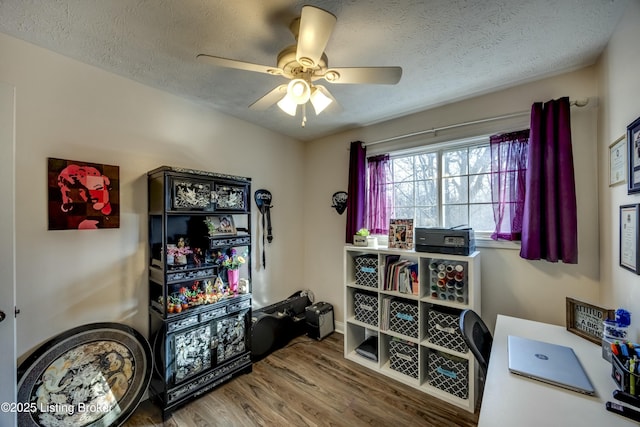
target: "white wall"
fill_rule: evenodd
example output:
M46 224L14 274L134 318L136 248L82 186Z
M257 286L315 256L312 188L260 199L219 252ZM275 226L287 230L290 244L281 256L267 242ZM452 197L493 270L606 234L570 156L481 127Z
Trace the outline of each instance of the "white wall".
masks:
M350 141L361 140L367 142L438 127L529 110L532 103L567 96L573 99L591 98L589 106L581 109L572 108L572 130L577 186L579 249L579 265L552 264L542 261L527 261L519 258L519 250L482 248L482 314L492 328L498 313L564 325L566 296L594 303L599 301L599 269L598 238L596 153L597 115L597 80L594 67L589 68L463 101L405 117L347 132L310 143L307 147L305 160L306 168L305 222L307 230L312 230L313 237L305 240L305 281L316 291L318 298L333 303L338 321L343 321L344 311L343 303L342 254L346 214L340 217L330 206L331 195L338 190L347 190L348 150ZM409 146L481 134L528 127L528 114L520 118L474 127L470 126L407 141ZM375 150L380 152L381 146L372 146Z
M143 333L147 333L147 202L146 171L164 164L252 177L253 189L266 188L272 192L274 199L273 223L274 241L267 249L267 269L254 271L253 287L256 304L260 306L280 300L301 288L303 262L295 256L303 230L301 215L286 215L297 210L304 190L303 170L304 148L300 142L235 119L205 107L114 75L7 36L0 34L0 79L17 87L16 215L17 219L17 303L21 312L17 320L17 353L23 357L40 343L58 333L82 324L100 321L117 321L129 324ZM121 225L119 229L47 231L47 157L54 157L120 166ZM254 231L260 216L252 201ZM252 256L255 270L259 255L255 250Z
M601 172L598 180L600 197L600 213L601 257L600 262L602 287L601 292L602 303L609 308L623 307L632 312L632 334L630 338L637 341L640 337L640 277L619 266L619 205L640 203L640 194L627 195L626 182L609 188L609 145L619 137L626 134L626 127L640 116L640 58L638 44L640 37L640 2L634 1L628 7L599 62L599 82L602 101L599 114L598 148L599 168Z

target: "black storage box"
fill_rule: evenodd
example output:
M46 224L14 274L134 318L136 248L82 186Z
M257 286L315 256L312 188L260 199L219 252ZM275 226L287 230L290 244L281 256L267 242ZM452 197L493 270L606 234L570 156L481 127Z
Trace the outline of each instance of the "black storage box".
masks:
M355 291L354 294L354 305L355 317L358 321L369 324L369 325L378 326L378 296L372 293Z
M462 399L468 399L468 361L464 359L436 351L430 350L428 358L428 380L429 384L446 392Z
M390 368L398 372L417 379L418 377L418 346L414 343L394 339L393 338L390 342L389 354L390 352Z
M468 349L459 327L460 310L452 309L438 306L438 308L431 306L428 313L428 340L432 343L462 353L466 353Z
M390 303L389 330L413 338L418 338L419 323L418 308L417 302L398 299L393 299Z
M378 288L378 259L377 255L362 255L354 258L355 270L355 281L356 285Z

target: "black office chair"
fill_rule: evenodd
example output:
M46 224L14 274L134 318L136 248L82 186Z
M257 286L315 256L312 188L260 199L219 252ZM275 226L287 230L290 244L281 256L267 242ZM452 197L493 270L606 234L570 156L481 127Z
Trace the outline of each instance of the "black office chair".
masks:
M482 371L483 378L486 376L492 344L492 337L491 333L482 319L475 311L468 309L462 311L459 322L459 326L463 339L478 362Z

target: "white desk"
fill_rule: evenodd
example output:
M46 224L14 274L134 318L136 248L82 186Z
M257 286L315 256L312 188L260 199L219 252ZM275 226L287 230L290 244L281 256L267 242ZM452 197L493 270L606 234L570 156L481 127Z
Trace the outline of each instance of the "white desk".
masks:
M571 426L638 426L638 424L625 417L606 411L605 406L606 400L621 403L613 399L612 392L617 388L611 376L611 364L601 357L601 347L569 332L563 327L506 316L498 315L494 333L494 338L482 403L478 427ZM597 396L588 396L510 373L508 369L507 338L510 334L563 345L573 348L596 390Z

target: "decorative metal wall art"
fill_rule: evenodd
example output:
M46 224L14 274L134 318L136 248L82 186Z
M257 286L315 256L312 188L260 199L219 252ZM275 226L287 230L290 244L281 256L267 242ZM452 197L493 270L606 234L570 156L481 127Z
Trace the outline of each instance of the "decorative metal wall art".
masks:
M263 236L262 241L262 260L263 268L266 268L265 243L265 237L269 244L273 241L272 231L270 210L272 207L272 194L267 190L263 189L255 190L254 196L256 204L262 215L262 232ZM266 230L265 227L265 221L266 223Z
M333 194L332 199L332 207L335 208L338 214L342 215L346 209L347 205L348 194L344 191L338 191Z

